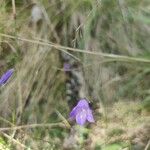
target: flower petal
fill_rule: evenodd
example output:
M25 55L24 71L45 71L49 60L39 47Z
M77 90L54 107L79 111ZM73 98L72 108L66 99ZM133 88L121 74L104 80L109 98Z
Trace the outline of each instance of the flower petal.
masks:
M77 107L74 107L72 111L70 113L70 118L74 119L76 117L77 111Z
M78 102L77 106L82 107L89 107L88 101L86 99L82 99Z
M95 122L92 112L91 108L90 110L89 108L87 111L87 118L86 119L90 122Z
M87 117L86 112L86 111L87 110L83 109L78 112L77 113L76 118L76 122L80 125L84 125L86 121L86 115Z
M8 70L5 74L4 73L0 79L0 85L1 85L5 84L12 75L14 71L14 69L12 69Z

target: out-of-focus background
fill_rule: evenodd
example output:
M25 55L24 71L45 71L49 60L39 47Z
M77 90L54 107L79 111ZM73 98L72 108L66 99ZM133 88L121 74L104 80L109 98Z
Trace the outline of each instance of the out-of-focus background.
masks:
M63 149L80 150L150 150L150 45L150 0L0 0L0 77L10 68L14 68L14 74L6 84L0 87L0 150L59 150ZM84 126L79 126L74 122L69 120L69 114L71 110L76 104L79 99L85 97L88 99L96 122L92 124L88 123ZM64 66L67 63L71 68L71 72L66 72Z

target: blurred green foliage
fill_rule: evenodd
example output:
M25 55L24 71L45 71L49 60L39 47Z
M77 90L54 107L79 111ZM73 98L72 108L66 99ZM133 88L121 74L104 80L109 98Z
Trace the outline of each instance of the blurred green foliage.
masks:
M32 0L15 0L17 16L15 21L12 16L12 0L3 0L0 4L0 33L4 33L9 35L18 36L22 38L32 39L36 41L41 41L52 42L71 47L83 49L83 51L88 50L92 52L115 54L119 56L129 56L135 58L142 58L150 61L150 44L149 40L150 34L150 21L149 0L82 0L40 0L36 1L38 6L42 8L44 21L40 28L36 28L32 23L31 11L34 5ZM54 110L58 110L63 117L68 119L70 109L67 104L65 97L65 76L64 72L60 70L62 63L59 52L54 48L43 45L26 42L16 39L5 38L0 36L0 75L9 68L15 68L15 74L10 83L1 89L0 100L0 111L3 117L14 124L49 123L62 121L62 118ZM136 126L136 121L129 120L134 118L138 122L140 117L146 119L142 116L140 110L150 112L150 64L135 62L127 62L119 58L115 60L109 58L75 52L71 53L82 60L79 63L82 67L84 74L84 79L86 80L87 96L94 105L99 104L101 117L96 116L97 122L102 121L102 124L116 122L121 125L125 125L126 128L130 127L133 122ZM39 146L41 149L45 149L51 145L53 149L62 149L63 141L69 134L69 130L57 127L53 129L35 129L24 132L24 139L19 137L19 130L16 135L20 141L34 148ZM128 146L124 141L121 143L105 144L94 146L96 150L117 150ZM81 131L79 148L84 147L90 135L90 131ZM118 137L127 132L119 128L114 128L106 135L109 137ZM118 107L114 105L120 101L131 102L126 105L123 103ZM115 117L106 121L105 115L108 115L113 114ZM0 138L0 145L6 145L5 140ZM139 102L138 106L133 107L132 102ZM44 139L48 140L49 145L43 144ZM0 121L0 125L8 126L9 125ZM93 139L86 145L94 143ZM109 107L115 108L113 110L109 111ZM101 130L101 125L95 128ZM106 114L105 110L108 106L108 111ZM94 127L92 127L91 132L94 132ZM116 115L114 111L118 111ZM102 140L106 139L102 136ZM97 139L97 134L94 138Z

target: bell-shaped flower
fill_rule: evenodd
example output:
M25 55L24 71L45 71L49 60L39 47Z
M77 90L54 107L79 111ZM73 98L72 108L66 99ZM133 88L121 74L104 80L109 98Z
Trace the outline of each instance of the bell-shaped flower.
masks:
M72 119L76 119L77 124L82 125L83 125L87 122L85 121L91 122L95 122L94 118L93 117L92 110L90 109L88 101L85 99L81 99L73 109L70 114L70 118Z
M11 77L14 71L14 69L10 69L5 73L4 73L0 79L0 86L4 85Z

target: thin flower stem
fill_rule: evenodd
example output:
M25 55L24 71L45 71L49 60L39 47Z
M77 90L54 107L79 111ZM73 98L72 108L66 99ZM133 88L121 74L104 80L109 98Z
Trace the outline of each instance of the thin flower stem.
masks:
M12 4L13 14L14 19L16 19L16 11L15 0L12 0Z
M69 127L67 126L62 122L58 122L60 123L54 123L40 124L34 124L24 125L12 127L8 127L0 128L0 131L16 130L21 129L31 128L44 127L52 128L53 127L59 127L57 126L62 127Z
M0 36L13 39L19 40L32 43L37 44L48 46L50 46L56 48L58 50L63 51L60 49L64 49L69 51L78 52L86 54L96 55L97 56L109 58L116 60L114 61L130 62L137 62L146 63L150 64L150 60L149 59L139 58L132 57L120 55L113 54L109 54L100 52L94 52L90 50L86 50L73 48L64 46L58 44L46 42L43 42L35 40L22 38L18 37L5 34L1 33L0 32ZM63 52L65 52L64 50Z
M64 117L56 108L55 111L57 114L62 120L68 128L71 128L71 126L65 117Z
M150 138L149 140L144 150L148 150L148 149L150 146Z

